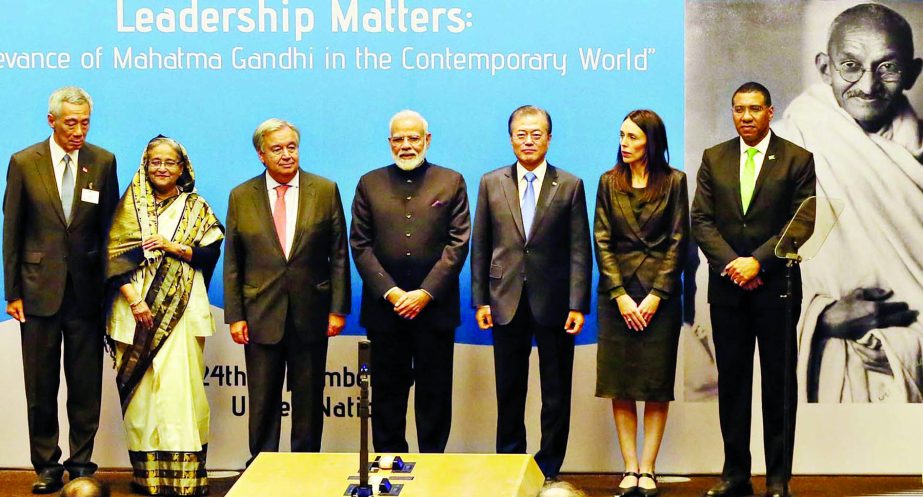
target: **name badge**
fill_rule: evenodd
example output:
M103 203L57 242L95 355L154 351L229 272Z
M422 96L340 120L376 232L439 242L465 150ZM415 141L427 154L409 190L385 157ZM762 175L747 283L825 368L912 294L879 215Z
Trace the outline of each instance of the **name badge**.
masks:
M95 204L99 204L99 191L84 188L82 191L81 197L81 201Z

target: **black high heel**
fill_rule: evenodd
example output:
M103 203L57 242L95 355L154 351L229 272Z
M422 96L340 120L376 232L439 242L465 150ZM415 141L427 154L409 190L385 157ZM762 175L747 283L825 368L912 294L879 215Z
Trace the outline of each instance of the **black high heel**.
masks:
M639 473L639 484L640 486L640 478L646 477L651 479L655 483L655 487L651 489L644 488L639 486L638 488L639 494L645 497L652 497L657 495L659 491L656 487L656 483L657 483L655 474L653 472L649 473Z
M639 490L639 488L636 483L636 485L630 487L626 487L618 486L618 492L619 490L618 496L621 497L629 496L633 494ZM622 475L622 479L629 477L635 477L636 479L640 479L639 473L631 471L625 471Z

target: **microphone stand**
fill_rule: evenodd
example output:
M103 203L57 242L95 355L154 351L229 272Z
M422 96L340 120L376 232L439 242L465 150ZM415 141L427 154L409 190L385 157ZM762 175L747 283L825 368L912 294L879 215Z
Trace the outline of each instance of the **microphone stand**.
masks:
M783 386L783 463L790 480L793 462L792 445L793 434L789 435L792 431L792 415L791 411L793 401L789 398L791 394L790 390L793 380L791 372L794 359L793 343L797 338L797 330L794 337L789 337L788 333L795 328L794 306L793 269L802 262L802 258L797 252L798 245L796 240L793 240L793 251L785 254L786 267L785 320L785 338L783 366L784 367ZM782 497L790 497L789 490L789 483L785 481L782 491Z
M359 342L358 347L359 364L358 381L360 388L360 399L358 411L360 418L360 434L359 485L353 489L352 495L356 497L373 497L373 489L369 482L369 429L370 409L369 400L370 374L370 343L367 339Z

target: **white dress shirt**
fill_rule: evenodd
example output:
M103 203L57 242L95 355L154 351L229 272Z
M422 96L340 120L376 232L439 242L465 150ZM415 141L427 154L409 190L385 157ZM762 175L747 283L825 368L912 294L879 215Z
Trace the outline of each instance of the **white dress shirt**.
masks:
M70 167L76 186L77 169L76 171L79 149L68 154L57 144L53 136L49 138L50 145L51 161L53 166L53 170L59 195L61 198L62 183L65 166L64 159L64 155L70 155L71 160Z
M766 156L766 154L772 133L771 130L763 139L752 148L756 148L758 151L753 158L755 166L754 183L759 176ZM740 166L739 171L741 182L743 181L743 176L744 166L748 157L747 150L752 147L746 144L741 137L740 139L741 152L740 157Z
M284 243L286 258L290 255L294 236L298 212L299 186L299 171L295 175L287 184L290 188L286 190L284 198L286 210L285 245ZM271 177L267 170L266 175L267 192L272 213L275 214L275 207L277 196L277 192L274 187L282 185Z
M536 179L532 182L534 190L536 205L540 194L543 181L547 168L547 161L543 160L541 164L531 171L536 175ZM517 173L520 206L522 206L528 182L525 178L525 173L530 172L517 161L516 169Z

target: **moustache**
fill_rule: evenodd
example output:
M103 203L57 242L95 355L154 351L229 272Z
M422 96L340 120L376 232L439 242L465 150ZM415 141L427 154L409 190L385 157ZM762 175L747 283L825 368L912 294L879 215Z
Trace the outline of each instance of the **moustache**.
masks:
M845 97L848 98L856 98L856 97L870 100L874 99L878 100L886 98L885 92L880 91L876 91L871 93L867 93L859 89L854 89L846 92Z

